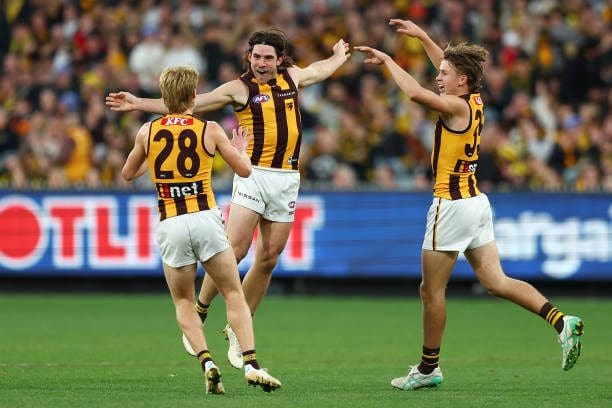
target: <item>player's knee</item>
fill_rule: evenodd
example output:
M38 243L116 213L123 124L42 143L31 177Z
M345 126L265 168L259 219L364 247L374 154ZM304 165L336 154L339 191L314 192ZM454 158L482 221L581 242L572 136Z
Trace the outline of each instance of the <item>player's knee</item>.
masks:
M272 273L272 270L277 266L279 256L282 251L282 249L266 248L258 254L257 261L261 267L262 270L268 273Z
M261 272L262 273L271 274L273 270L276 266L278 261L278 256L274 257L266 257L260 260Z
M482 286L486 289L488 294L497 297L502 297L502 298L506 296L506 287L504 277L499 279L495 279L486 281L481 281Z
M239 263L245 258L247 254L249 249L249 245L242 245L238 244L236 245L232 245L232 249L234 253L236 258L236 262Z
M230 305L244 303L244 294L241 288L239 287L237 288L232 288L227 290L222 293L222 296L227 304Z
M430 285L427 285L421 282L419 289L420 296L423 302L426 303L430 302L440 297L444 298L444 290L439 290L434 288Z
M419 293L421 298L424 298L422 297L426 296L426 287L422 281L419 286Z

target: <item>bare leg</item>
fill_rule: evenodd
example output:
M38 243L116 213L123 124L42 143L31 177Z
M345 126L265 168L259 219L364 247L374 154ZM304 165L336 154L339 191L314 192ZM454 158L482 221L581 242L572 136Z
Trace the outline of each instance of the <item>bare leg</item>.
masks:
M249 209L235 204L231 204L230 213L227 223L227 232L236 260L237 265L246 256L253 240L253 234L259 220L259 214ZM209 274L205 274L199 294L198 298L204 304L210 304L218 292L217 288L214 283Z
M225 300L227 313L227 321L235 332L238 339L244 350L251 350L255 349L252 321L249 309L244 297L233 252L229 248L217 254L202 264ZM191 303L191 309L195 311Z
M259 367L255 351L255 345L251 314L245 299L240 281L236 262L233 251L229 248L209 259L203 265L219 290L220 294L224 297L227 311L227 320L244 351L241 356L244 360L245 378L249 384L256 386L260 385L264 391L269 392L281 386L281 382Z
M174 268L164 264L163 266L165 278L171 294L173 302L175 306L176 319L180 328L186 336L196 353L207 349L207 345L204 333L201 329L201 321L193 306L194 300L194 282L196 274L196 264L185 266L181 268Z
M545 303L548 301L542 294L529 283L506 276L502 269L496 244L494 241L477 248L471 249L465 251L465 255L482 285L487 289L489 293L495 296L507 299L537 314Z
M213 280L208 273L205 273L199 293L198 298L200 302L206 305L209 305L218 293L218 291Z
M251 313L255 312L268 289L271 279L272 273L278 261L279 256L283 250L287 242L293 223L275 222L263 219L259 221L259 230L260 234L257 241L255 260L253 264L245 276L242 285Z
M446 306L445 295L446 287L456 261L458 252L446 252L426 250L422 250L422 279L420 290L423 312L423 346L432 349L440 348L446 321Z

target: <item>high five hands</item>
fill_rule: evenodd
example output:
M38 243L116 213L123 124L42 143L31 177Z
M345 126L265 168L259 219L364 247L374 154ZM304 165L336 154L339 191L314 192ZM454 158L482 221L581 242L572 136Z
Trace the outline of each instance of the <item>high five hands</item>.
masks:
M111 93L108 94L105 99L105 103L110 109L114 111L125 112L131 111L136 109L135 103L137 98L132 94L128 92L122 91L121 92Z
M425 32L418 26L410 20L390 19L388 25L395 27L397 32L403 34L413 37L421 38L426 36ZM365 53L366 57L363 62L366 64L379 65L383 65L388 58L390 58L387 54L374 48L366 46L355 46L354 49L361 52Z
M336 43L335 43L332 49L334 53L334 55L344 55L346 61L350 55L350 48L349 43L345 42L342 38Z
M389 25L396 27L396 32L407 35L412 37L423 38L426 36L425 31L420 27L411 21L409 20L394 19L390 19Z
M366 46L355 46L354 49L361 52L365 53L366 57L363 62L366 64L379 65L383 65L386 59L390 58L388 55L376 49Z

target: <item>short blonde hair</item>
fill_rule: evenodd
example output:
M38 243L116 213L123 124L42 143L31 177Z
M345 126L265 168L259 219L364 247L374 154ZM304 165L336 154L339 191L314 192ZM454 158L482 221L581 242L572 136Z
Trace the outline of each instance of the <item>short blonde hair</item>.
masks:
M174 66L165 68L160 75L159 84L164 103L168 109L169 113L182 113L194 106L194 96L199 77L197 70L191 66L186 65L184 66Z

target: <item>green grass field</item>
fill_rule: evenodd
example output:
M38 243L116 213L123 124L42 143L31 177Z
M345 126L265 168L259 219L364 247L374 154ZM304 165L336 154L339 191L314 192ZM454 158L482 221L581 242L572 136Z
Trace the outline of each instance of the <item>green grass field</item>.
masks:
M538 317L508 302L491 298L449 299L448 321L441 361L445 382L438 390L398 391L389 385L390 378L403 374L420 356L421 339L420 306L419 299L267 297L254 319L259 360L284 383L280 390L267 395L258 388L248 387L241 372L230 367L225 357L226 347L221 332L225 322L223 302L219 299L213 306L206 325L209 347L222 371L227 395L206 395L198 362L184 354L169 295L1 295L0 301L0 407L247 407L394 407L417 406L446 407L612 407L612 326L610 318L612 300L552 298L561 310L581 315L585 321L583 355L574 369L564 373L560 367L560 349L553 329Z

